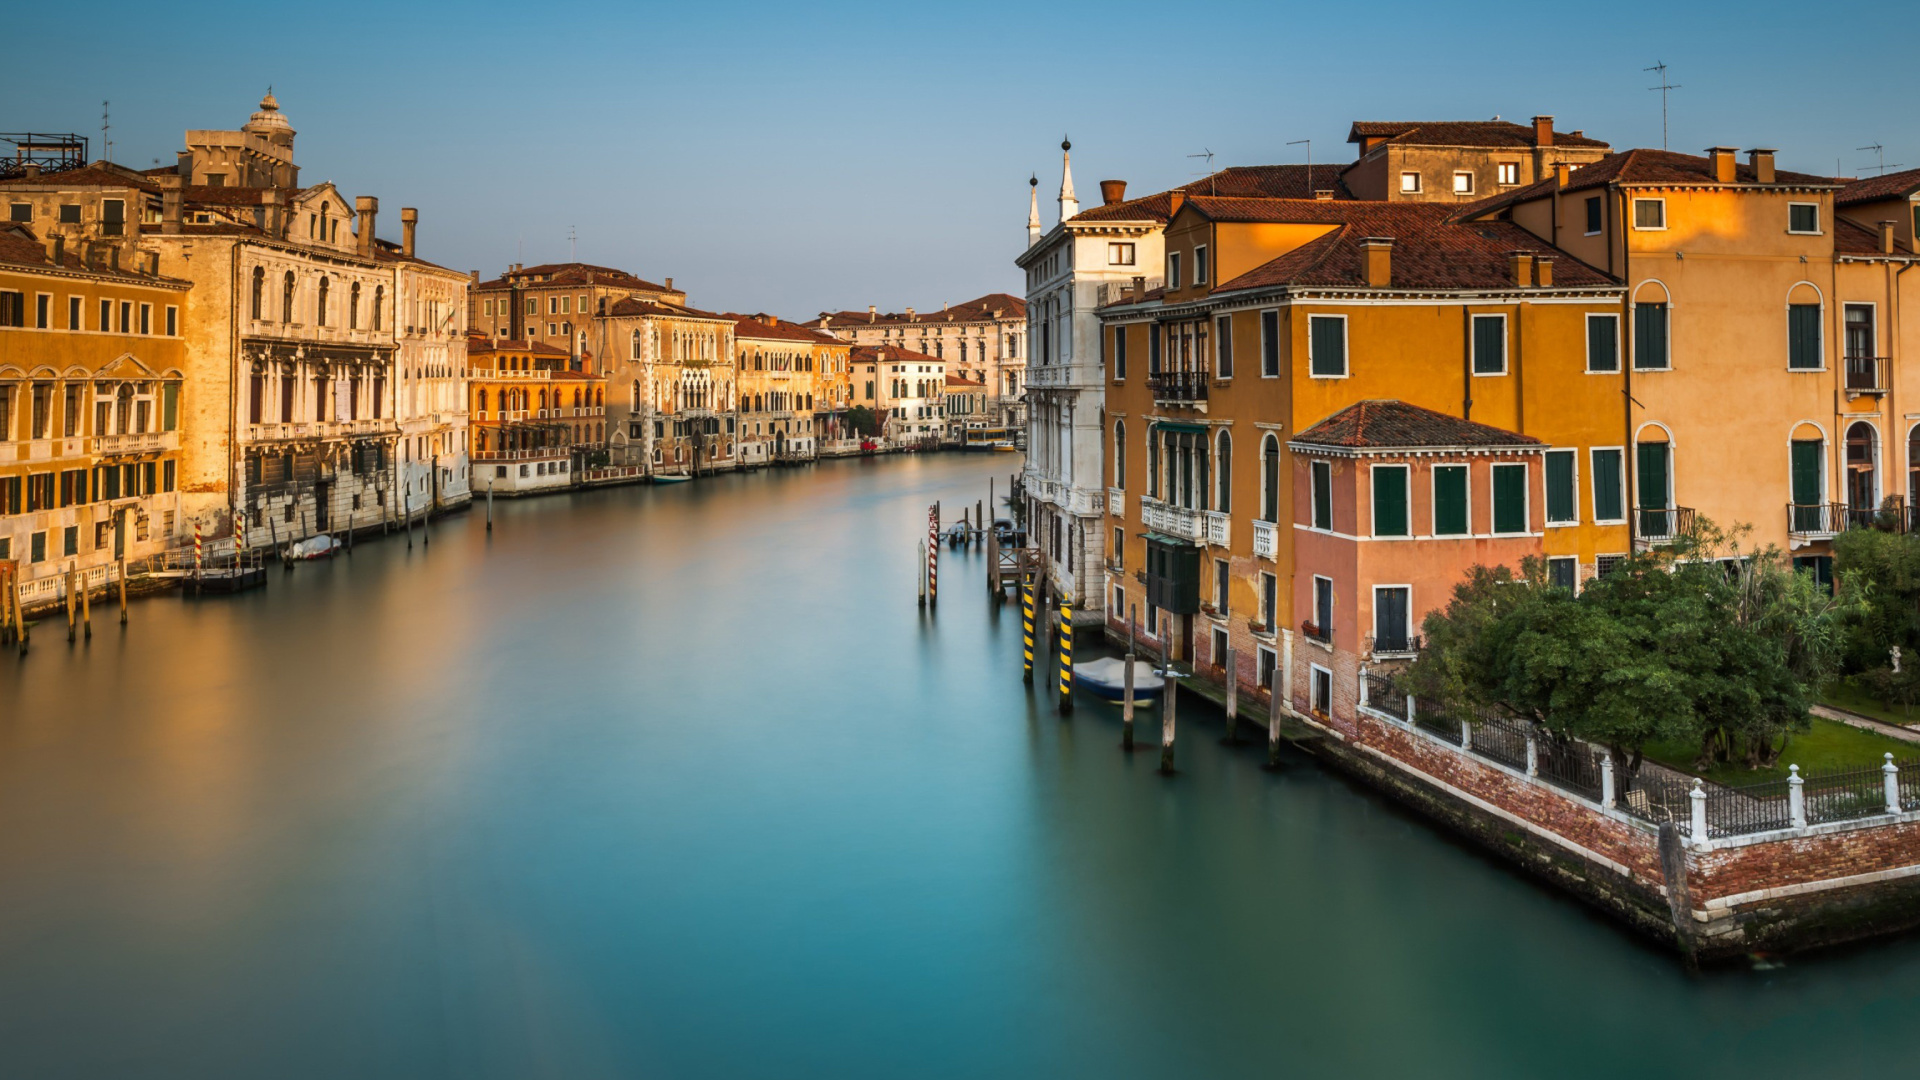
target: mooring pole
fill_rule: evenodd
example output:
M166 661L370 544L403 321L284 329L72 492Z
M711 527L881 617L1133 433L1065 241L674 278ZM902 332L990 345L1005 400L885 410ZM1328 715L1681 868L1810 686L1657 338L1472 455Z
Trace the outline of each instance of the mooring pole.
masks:
M1123 736L1122 749L1127 752L1132 752L1134 748L1135 676L1135 656L1130 646L1124 658L1122 711L1123 715Z
M1059 608L1060 628L1060 646L1059 711L1063 716L1073 712L1072 688L1073 664L1073 644L1072 609L1070 601L1063 600Z
M30 644L30 633L27 622L24 617L24 605L20 598L20 592L23 586L16 573L15 579L9 589L13 604L15 621L18 629L19 654L24 657L28 652Z
M919 607L925 607L927 602L927 571L926 542L924 540L916 542L916 557L917 601Z
M1268 765L1270 769L1278 767L1281 735L1281 722L1283 706L1282 689L1280 685L1280 673L1277 669L1271 677L1270 686L1269 746Z
M938 501L930 508L927 548L927 602L929 607L937 607L937 568L938 562L940 513Z
M86 584L84 571L79 574L81 612L84 638L89 642L92 636L90 606L90 592Z
M118 568L118 593L120 612L120 622L124 627L128 622L128 611L126 578L127 574L125 558L121 557L117 560Z
M486 531L491 532L493 527L493 489L492 478L490 475L486 492Z
M75 573L71 566L65 576L66 610L68 626L68 638L70 644L76 640L77 625L76 620L76 602L74 581Z
M1034 618L1035 612L1033 591L1030 585L1023 580L1019 584L1022 613L1023 650L1023 680L1030 685L1033 679L1034 633Z
M1165 638L1164 629L1160 645L1164 686L1163 693L1163 723L1160 771L1164 776L1174 774L1177 692L1178 684L1171 667L1170 654Z
M987 564L986 581L989 597L1000 595L999 560L999 552L997 536L989 530L985 536L988 557Z
M1226 734L1225 742L1229 745L1239 745L1237 728L1237 702L1238 686L1236 656L1235 650L1230 647L1225 651L1224 662L1226 674L1225 700Z

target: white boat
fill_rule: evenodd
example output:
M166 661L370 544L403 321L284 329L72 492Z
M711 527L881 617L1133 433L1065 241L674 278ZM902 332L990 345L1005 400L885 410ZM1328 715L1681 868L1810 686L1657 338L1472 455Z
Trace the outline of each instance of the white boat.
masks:
M1121 659L1108 657L1074 665L1074 684L1098 697L1117 702L1124 697L1125 662ZM1157 699L1164 689L1165 680L1148 661L1134 660L1134 696L1137 704Z
M322 534L311 538L293 543L288 550L288 557L292 559L308 560L332 557L342 546L330 535Z

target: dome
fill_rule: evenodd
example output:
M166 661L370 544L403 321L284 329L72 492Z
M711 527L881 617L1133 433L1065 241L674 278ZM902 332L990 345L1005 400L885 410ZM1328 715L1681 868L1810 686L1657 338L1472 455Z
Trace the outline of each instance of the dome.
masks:
M293 133L290 124L280 112L278 103L270 89L261 101L258 110L252 114L244 130L264 135L271 133Z

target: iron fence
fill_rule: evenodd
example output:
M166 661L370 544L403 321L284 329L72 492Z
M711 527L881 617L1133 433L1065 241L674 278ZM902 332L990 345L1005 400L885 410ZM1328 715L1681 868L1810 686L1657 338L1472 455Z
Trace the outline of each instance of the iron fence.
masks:
M1629 775L1623 770L1615 774L1620 785L1616 793L1616 807L1630 815L1656 825L1671 822L1685 834L1691 833L1691 791L1693 778L1644 762L1636 774Z
M1527 746L1533 725L1528 722L1497 714L1481 713L1472 720L1470 750L1479 755L1524 772L1528 766Z
M1789 828L1792 824L1788 786L1786 781L1771 781L1738 787L1729 787L1708 783L1702 785L1706 794L1706 812L1709 836L1715 838Z
M1461 745L1461 724L1451 714L1437 703L1424 699L1416 699L1414 721L1415 725L1443 740L1457 746Z
M1589 744L1540 733L1536 738L1537 773L1540 778L1563 789L1597 802L1603 795L1602 769L1600 763L1602 751Z
M1407 696L1398 686L1393 674L1369 671L1365 674L1369 708L1404 722L1407 720Z
M1807 823L1812 825L1886 813L1885 778L1881 765L1863 768L1805 776L1802 791L1805 802Z

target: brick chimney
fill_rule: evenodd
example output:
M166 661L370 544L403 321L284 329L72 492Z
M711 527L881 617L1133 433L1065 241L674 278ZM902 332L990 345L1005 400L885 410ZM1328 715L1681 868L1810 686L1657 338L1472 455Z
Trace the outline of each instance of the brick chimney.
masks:
M1532 252L1516 250L1509 252L1508 256L1510 280L1515 287L1528 287L1532 285L1533 257Z
M38 180L41 175L41 166L33 162L27 162L22 167L22 178L31 181Z
M674 281L673 277L669 276L664 279L664 286L667 291L673 291L674 287L673 283Z
M870 323L877 321L877 306L870 304L868 310Z
M192 152L183 150L176 152L176 174L186 182L190 182L192 174Z
M1392 283L1391 266L1392 237L1366 237L1361 242L1367 286L1374 288L1390 288Z
M177 234L182 231L185 178L177 174L157 176L156 181L160 187L162 196L161 227L160 231L164 234Z
M1535 143L1537 147L1551 147L1554 143L1554 129L1553 125L1554 117L1550 115L1537 115L1532 118Z
M1553 167L1557 187L1564 188L1569 184L1572 168L1570 164L1565 162L1557 162Z
M1554 285L1553 273L1555 257L1546 255L1535 255L1534 260L1534 272L1535 284L1541 288L1550 288Z
M1146 289L1146 277L1142 275L1135 275L1132 280L1132 296L1135 301L1143 300Z
M64 266L65 260L65 236L56 234L48 238L49 255L54 266Z
M1708 148L1707 153L1711 160L1714 177L1717 183L1734 183L1737 178L1737 173L1735 157L1737 151L1734 147L1716 146Z
M1895 231L1897 223L1892 220L1882 220L1877 223L1878 235L1878 245L1880 253L1890 255L1895 251L1894 243Z
M417 208L402 207L401 216L403 229L402 250L404 255L410 258L414 257L416 233L418 218Z
M1104 180L1099 183L1104 205L1110 206L1125 201L1126 182L1121 180Z
M1178 191L1173 191L1169 193L1170 204L1169 207L1169 218L1178 213L1184 204L1186 197L1185 193Z
M1756 148L1748 151L1750 165L1755 173L1755 182L1762 184L1771 184L1775 182L1775 161L1776 149Z
M374 249L375 230L378 207L377 197L359 195L356 199L356 210L358 218L357 250L362 257L372 257Z

